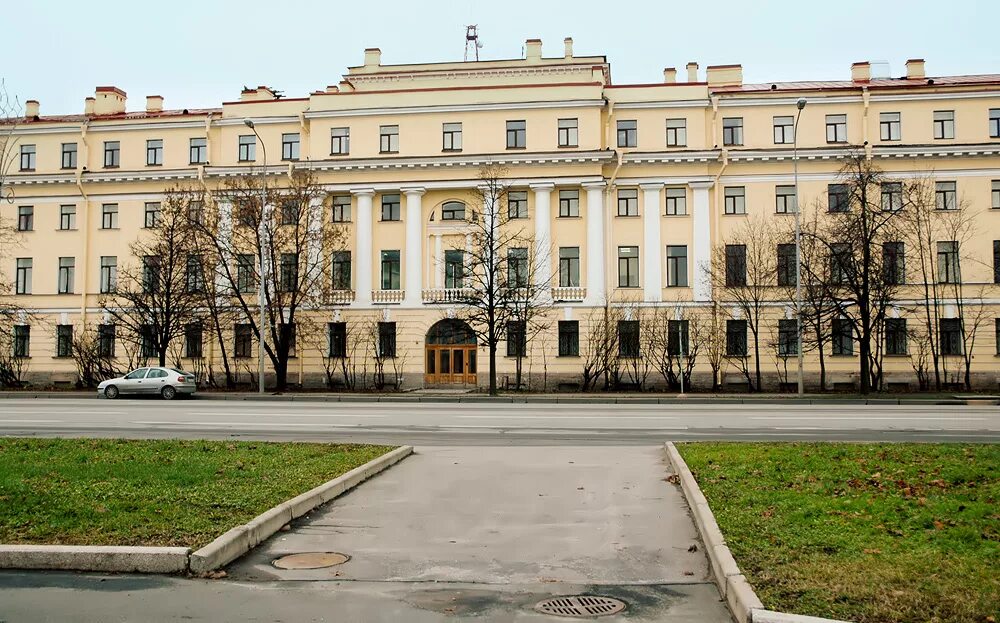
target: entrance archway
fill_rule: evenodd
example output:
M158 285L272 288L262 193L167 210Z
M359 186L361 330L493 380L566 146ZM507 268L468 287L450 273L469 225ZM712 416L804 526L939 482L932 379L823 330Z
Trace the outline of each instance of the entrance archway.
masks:
M470 326L463 321L455 319L444 319L434 324L428 331L425 338L425 385L449 385L453 384L472 385L477 384L477 338Z

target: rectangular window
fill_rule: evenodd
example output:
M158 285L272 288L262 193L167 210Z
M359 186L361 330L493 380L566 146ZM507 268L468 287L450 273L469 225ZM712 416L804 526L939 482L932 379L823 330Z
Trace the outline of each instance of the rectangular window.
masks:
M670 245L666 247L667 261L667 287L688 287L687 251L687 245Z
M33 258L16 258L16 284L15 293L21 295L32 294L32 282L33 262Z
M512 219L528 218L527 191L509 191L507 196L508 202L508 217Z
M777 285L783 287L796 286L796 247L794 243L783 243L777 245Z
M794 141L794 117L790 116L773 116L773 134L774 144L792 144Z
M557 123L558 125L558 147L578 147L578 121L575 117L571 119L559 119Z
M400 200L400 194L385 194L381 196L382 202L382 213L381 220L386 221L398 221L401 219Z
M943 318L939 320L940 351L942 355L959 356L964 352L962 335L963 331L962 321L958 318Z
M941 210L957 210L957 191L956 182L942 181L935 183L935 197L936 209Z
M991 183L991 209L1000 209L1000 180L993 180Z
M996 353L998 355L1000 355L1000 317L995 320L995 331Z
M300 151L300 137L299 133L282 133L282 161L294 161L299 159Z
M779 356L784 357L793 356L798 354L798 344L797 321L794 319L780 319L778 323L778 341L777 348Z
M619 189L617 193L618 211L618 216L639 216L638 205L638 191L635 189Z
M114 324L102 324L98 326L98 353L101 358L114 358L116 350L116 328Z
M104 168L116 168L120 166L120 141L104 141Z
M77 166L77 158L78 152L77 143L63 143L61 153L61 168L66 169L75 169Z
M666 145L670 147L683 147L687 145L686 136L686 119L666 119Z
M746 214L745 187L725 187L724 192L724 210L725 214Z
M13 356L19 358L26 358L30 356L30 326L26 325L14 325L13 330Z
M993 282L1000 285L1000 240L993 240Z
M117 256L101 256L100 261L100 293L105 294L115 292L117 284Z
M826 139L827 143L847 143L847 114L840 114L838 115L826 115Z
M559 247L559 287L580 287L580 252L579 247Z
M161 212L161 204L158 202L146 202L144 212L144 228L154 228L159 224Z
M725 247L725 283L726 287L745 287L747 282L746 257L746 246L741 244L727 244Z
M443 123L442 130L443 151L462 151L462 123Z
M526 355L527 349L525 323L522 321L508 321L506 328L506 353L508 357L522 357Z
M620 320L617 325L618 333L618 344L619 350L618 355L622 358L636 358L640 356L640 323L636 320Z
M886 182L881 184L881 209L884 211L897 211L902 209L903 202L902 193L902 184L898 182Z
M897 112L885 112L880 114L880 136L882 141L899 141L901 138L901 114Z
M345 358L347 350L347 322L330 322L328 325L328 358Z
M778 185L775 191L775 199L776 213L782 214L795 213L797 210L797 205L794 186L784 185Z
M667 354L673 356L682 356L686 357L690 352L689 347L689 320L668 320L668 331Z
M990 138L1000 138L1000 108L989 110L989 126Z
M256 259L254 255L246 254L241 254L237 256L236 269L236 286L239 293L249 293L253 292L257 289L256 268Z
M288 346L288 356L292 358L297 357L296 350L297 341L296 338L296 329L297 325L294 323L281 323L278 327L280 338L278 339L283 339Z
M189 142L189 164L205 164L208 162L207 157L207 139L202 137L203 138L191 138Z
M464 252L460 250L447 250L445 253L445 288L452 289L460 289L464 287Z
M36 146L33 144L25 144L20 146L20 171L34 171L36 164Z
M280 259L280 272L279 274L281 290L285 292L295 292L298 288L299 284L298 280L299 274L299 255L296 253L282 253Z
M386 125L380 127L380 153L398 153L399 149L399 130L398 125Z
M933 127L935 139L955 139L955 124L954 111L949 110L947 111L933 111Z
M465 204L458 201L450 201L442 204L441 215L441 221L450 221L465 220Z
M56 357L71 357L73 353L73 348L72 344L73 336L73 325L57 325L56 338Z
M234 356L237 358L249 358L252 356L253 344L253 332L251 324L236 324L234 328Z
M396 357L396 322L378 322L379 348L379 353L381 357L388 358L392 358Z
M897 285L903 285L905 282L905 256L904 243L897 241L889 241L882 244L882 266L883 280L886 284Z
M190 224L197 225L204 225L204 202L199 200L190 200L187 207L187 219Z
M668 188L666 190L666 215L673 216L686 215L686 189L682 187L680 188Z
M619 120L617 123L617 146L621 148L633 148L637 146L637 120Z
M280 208L280 221L281 225L297 225L300 220L300 204L294 199L285 199L281 201Z
M559 356L579 356L579 321L558 321L558 352Z
M351 252L346 250L336 251L332 254L332 288L335 290L351 290L352 278Z
M159 166L163 165L163 139L150 139L146 141L146 154L147 166Z
M943 241L937 243L938 283L959 283L961 278L960 274L959 255L959 247L957 241Z
M190 323L185 326L185 358L201 358L203 355L203 327L201 323Z
M346 127L331 128L331 146L330 155L348 155L350 152L350 129Z
M17 231L33 231L33 215L34 213L33 206L18 206L18 212Z
M559 190L559 217L579 217L579 190Z
M618 286L624 288L634 288L639 287L639 247L635 246L620 246L618 249L618 267L619 279Z
M401 267L399 250L386 250L381 252L381 290L399 290L401 286L400 281Z
M841 213L849 211L849 199L848 186L845 184L828 184L828 212Z
M735 320L731 319L726 321L726 356L733 357L746 357L748 353L747 342L747 325L746 320L738 319Z
M60 230L76 230L76 205L62 205L60 208Z
M75 272L75 257L59 257L58 282L58 294L68 294L74 292Z
M853 355L853 349L852 328L849 320L842 318L837 318L832 320L832 355Z
M509 149L524 149L526 146L526 123L524 120L506 121L506 147Z
M908 354L907 334L906 320L901 318L886 318L884 331L885 337L885 355L904 355Z
M513 288L522 288L528 286L528 249L524 247L515 247L508 250L508 265L507 269L508 287Z
M250 134L252 135L240 135L238 138L238 162L248 162L255 161L256 135Z
M736 118L723 118L723 144L727 146L738 146L743 144L743 120L740 116Z
M143 289L146 294L151 294L159 290L161 278L160 261L160 257L156 256L145 256L143 259Z
M185 275L185 287L187 292L192 293L196 293L204 291L205 287L205 278L203 257L198 254L191 254L186 258Z
M336 223L343 223L351 221L351 213L352 199L351 195L334 195L331 200L332 212L332 221Z
M848 283L852 276L853 270L852 252L850 244L846 243L832 243L830 257L830 283L836 285L842 285Z

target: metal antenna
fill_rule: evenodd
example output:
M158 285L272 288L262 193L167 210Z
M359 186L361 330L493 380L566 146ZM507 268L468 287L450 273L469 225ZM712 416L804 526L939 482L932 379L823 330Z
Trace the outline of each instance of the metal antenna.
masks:
M466 28L466 41L464 57L464 61L469 61L471 55L475 61L479 61L479 49L483 47L483 45L479 40L477 25L468 25Z

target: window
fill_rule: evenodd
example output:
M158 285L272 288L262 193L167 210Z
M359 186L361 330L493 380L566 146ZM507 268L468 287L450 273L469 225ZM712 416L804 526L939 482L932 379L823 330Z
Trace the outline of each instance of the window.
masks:
M901 137L901 115L897 112L890 112L888 113L880 113L880 132L881 140L886 141L899 141Z
M617 325L618 337L619 357L626 358L636 358L640 356L640 325L638 320L620 320Z
M335 290L350 290L352 280L351 251L341 250L343 251L335 251L332 255L332 288Z
M559 217L579 217L579 191L575 190L559 190Z
M187 292L192 293L202 292L205 288L204 264L202 256L197 254L193 254L187 256L185 270L185 287Z
M396 357L396 322L378 322L379 348L379 356L386 358L392 358Z
M207 138L191 138L189 144L189 160L190 164L207 164Z
M731 319L726 321L726 355L730 357L746 357L748 353L747 342L747 325L746 320L737 319L735 320Z
M15 293L21 295L32 294L32 282L33 258L16 258L16 284Z
M117 282L117 256L101 256L100 261L100 293L105 294L112 293L116 290Z
M330 155L348 155L350 152L350 129L345 127L331 128L331 146Z
M989 114L989 122L990 138L1000 138L1000 108L996 109L990 109Z
M524 321L508 321L506 329L506 343L507 349L506 353L508 357L521 357L525 356L527 351L526 330L526 326Z
M298 225L300 218L300 204L294 199L285 199L281 201L280 208L280 221L281 225Z
M579 247L559 247L559 287L580 287L580 252Z
M639 286L639 247L635 246L620 246L618 249L618 259L619 287L626 288L634 288Z
M957 241L944 241L937 243L938 277L938 283L960 283L959 249Z
M578 147L578 121L575 117L571 119L559 119L557 123L558 125L558 147Z
M797 320L793 319L780 319L778 323L778 341L777 348L779 356L784 357L792 356L798 354L798 343Z
M635 189L619 189L617 197L618 205L618 216L638 216L638 191Z
M828 184L828 212L841 213L849 211L849 199L848 186L844 184Z
M839 115L826 115L826 139L827 143L847 143L847 114L841 114Z
M686 119L666 119L666 146L681 147L686 146Z
M351 209L352 199L351 195L334 195L331 200L332 212L332 221L336 223L346 222L350 222L351 218Z
M794 141L794 117L790 116L773 116L773 134L774 144L792 144Z
M241 254L237 256L236 269L236 287L239 293L247 293L254 292L257 288L255 260L255 256L248 254Z
M686 188L666 188L666 215L673 216L686 215Z
M238 161L241 162L255 161L256 135L240 135L238 138Z
M63 143L61 153L61 167L64 169L75 169L77 166L77 154L78 152L77 143Z
M853 264L852 259L852 252L850 244L846 243L831 243L830 266L830 283L836 285L842 285L848 283L851 278Z
M190 224L199 225L204 224L204 204L202 201L192 200L188 202L187 211L187 219Z
M1000 240L993 240L993 282L999 284L1000 284Z
M724 210L725 214L746 214L745 191L745 187L725 187L724 192Z
M397 125L387 125L385 126L380 126L380 153L398 153L399 149L399 131Z
M996 350L996 354L1000 356L1000 317L995 320L995 332Z
M746 256L746 246L741 244L727 244L725 247L725 283L726 287L745 287L747 283Z
M250 358L252 355L252 349L253 333L251 324L236 324L234 328L234 356L237 358Z
M460 250L449 250L445 252L445 288L452 289L460 289L464 287L464 252Z
M73 339L73 325L57 325L56 329L56 357L71 357L73 353L72 339Z
M889 241L882 244L882 266L883 280L886 284L897 285L901 285L905 283L905 258L904 243L897 241Z
M279 336L287 345L288 356L292 358L297 357L296 350L296 323L280 323L278 326Z
M19 358L26 358L30 356L30 326L26 325L14 325L13 330L13 356Z
M102 204L102 229L118 229L118 204Z
M453 220L465 220L465 204L457 201L451 201L443 204L442 207L441 217L442 221Z
M234 209L236 221L239 225L249 227L256 227L256 222L259 215L256 209L255 201L247 199L236 199Z
M157 202L145 202L144 219L144 228L154 228L159 224L161 212L161 204Z
M897 211L902 209L902 184L898 182L887 182L881 184L881 209L884 211Z
M145 256L143 259L143 290L145 294L152 294L159 290L161 273L160 268L160 258L157 256Z
M347 349L347 322L330 322L328 325L328 358L345 358Z
M111 358L115 357L116 332L116 328L114 324L100 324L98 327L98 353L101 358Z
M906 320L899 318L886 318L884 330L885 338L885 355L906 355L908 351Z
M58 294L68 294L74 292L75 270L75 257L59 257L58 280Z
M963 344L963 328L961 319L957 318L943 318L939 320L940 351L942 355L950 355L957 356L962 355L964 351Z
M509 149L524 149L526 146L526 123L524 120L506 121L506 147Z
M775 197L776 213L783 214L795 213L797 210L797 205L794 186L782 185L776 186Z
M617 123L617 147L633 148L637 146L637 120L619 120Z
M991 186L991 207L994 209L1000 209L1000 180L993 180Z
M796 247L794 243L783 243L777 245L777 286L796 286Z
M687 246L683 245L671 245L666 247L667 257L667 287L688 287L687 253Z
M689 346L689 320L668 320L668 332L667 353L671 356L686 356L690 353Z
M190 323L185 326L185 358L201 358L203 355L203 327L201 323Z
M400 274L401 270L399 250L387 250L381 252L381 290L399 290L401 286L400 283Z
M936 209L941 210L957 210L957 197L956 182L935 182L935 197Z
M522 288L527 286L528 282L528 249L524 247L516 247L508 249L508 287L513 288Z
M933 116L934 139L955 139L955 128L954 111L948 111L934 111Z
M743 118L723 118L723 144L727 146L739 145L743 145Z
M298 253L282 253L280 259L280 287L283 292L294 292L298 289L299 257Z
M527 191L509 191L507 196L508 202L508 218L513 219L528 218Z
M33 231L33 206L18 206L18 216L17 231Z
M163 163L163 139L151 139L146 141L146 146L147 166L161 166Z
M36 146L33 144L25 144L20 146L20 171L34 171L36 163Z
M399 221L401 217L400 204L400 194L384 194L382 197L382 213L381 220L386 221Z
M300 148L300 135L297 133L282 133L282 160L287 161L299 160Z
M62 205L60 208L60 223L59 230L76 230L76 205Z
M443 151L462 151L462 123L443 123L442 130Z
M104 141L104 168L115 168L120 166L120 141Z
M579 321L558 321L558 356L579 356Z
M841 318L837 318L832 320L832 355L853 355L853 343L851 322L847 319Z

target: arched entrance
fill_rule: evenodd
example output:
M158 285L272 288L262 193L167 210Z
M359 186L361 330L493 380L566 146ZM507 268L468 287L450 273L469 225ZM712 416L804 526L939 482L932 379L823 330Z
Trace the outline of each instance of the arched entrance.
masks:
M452 384L473 385L477 384L477 340L475 334L466 322L455 319L444 319L434 324L428 331L425 340L425 385L448 385Z

